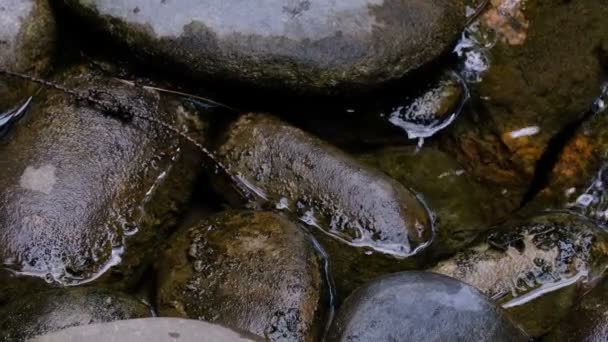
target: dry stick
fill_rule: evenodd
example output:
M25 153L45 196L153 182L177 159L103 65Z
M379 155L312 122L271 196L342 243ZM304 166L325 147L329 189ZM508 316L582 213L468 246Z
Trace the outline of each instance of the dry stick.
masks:
M482 0L482 1L479 5L475 11L467 20L465 24L465 28L469 26L474 22L481 16L488 6L490 2L490 0Z
M126 115L150 122L159 126L179 136L196 147L220 169L234 184L238 186L238 190L243 197L250 200L256 198L252 192L240 178L236 176L212 153L199 142L184 132L169 124L163 121L137 113L133 108L120 103L109 101L105 101L95 97L91 94L97 94L95 91L86 93L76 91L59 84L47 81L27 74L23 74L0 68L0 75L6 75L42 85L48 88L54 89L74 97L78 101L88 102L99 107L105 112L120 119L127 119Z

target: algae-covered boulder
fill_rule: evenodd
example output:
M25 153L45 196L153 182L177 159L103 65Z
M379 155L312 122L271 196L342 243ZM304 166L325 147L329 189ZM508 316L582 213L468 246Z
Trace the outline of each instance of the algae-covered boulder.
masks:
M437 265L432 271L450 276L470 284L506 308L516 322L530 335L539 336L547 332L566 315L584 290L587 281L601 275L608 261L606 253L608 245L608 234L587 219L568 213L549 213L523 220L508 223L494 231L482 242Z
M250 332L271 341L317 341L323 328L326 286L322 272L322 265L309 237L293 223L281 216L267 212L224 212L203 220L193 227L179 231L160 257L159 268L158 315L199 319Z
M108 0L64 0L71 13L95 31L101 31L128 48L145 61L167 69L179 70L181 74L201 80L215 79L254 86L258 88L287 89L302 93L328 93L363 90L375 87L382 83L400 78L434 59L447 50L455 41L464 24L465 16L464 3L459 0L326 0L245 2L232 0L178 1L159 1L131 0L119 2Z
M24 119L0 142L0 239L0 264L20 274L45 278L48 282L72 285L91 281L105 274L113 286L126 286L122 281L136 281L142 265L150 258L160 240L174 222L183 203L188 199L201 159L200 154L158 125L142 118L147 117L183 127L188 127L189 107L162 100L157 93L135 88L96 74L85 67L74 67L53 80L70 88L89 94L101 94L102 99L119 101L119 106L139 116L130 120L121 120L110 116L99 107L87 102L78 101L63 92L47 90L37 95Z
M151 308L131 296L109 290L92 288L76 288L72 289L61 289L47 291L24 297L15 301L0 311L0 341L22 341L40 335L60 330L69 327L136 318L150 317L152 313Z

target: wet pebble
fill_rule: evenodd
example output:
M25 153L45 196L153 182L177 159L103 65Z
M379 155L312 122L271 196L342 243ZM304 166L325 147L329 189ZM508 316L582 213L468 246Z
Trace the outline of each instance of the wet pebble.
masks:
M456 278L475 287L507 309L515 321L522 326L527 333L533 336L539 336L547 332L567 314L587 285L589 281L601 275L606 266L606 256L608 236L605 232L591 222L581 217L566 213L550 213L519 221L508 223L494 231L482 242L437 265L432 271Z
M472 287L451 278L430 273L418 272L403 272L382 277L357 290L345 301L332 325L328 340L333 341L488 341L527 341L525 334L511 322L505 313L497 306Z
M73 13L95 29L107 32L113 39L146 56L145 61L176 69L187 76L205 80L212 79L242 83L260 88L285 89L300 93L326 93L344 92L349 94L375 87L385 82L398 79L436 58L453 44L464 24L465 14L463 1L439 0L355 0L266 1L262 3L230 2L218 0L192 1L156 1L129 0L118 4L111 0L65 0Z
M56 46L56 23L48 0L0 0L0 68L12 71L29 73L34 75L41 76L49 71ZM0 113L17 105L19 101L24 101L32 89L32 84L18 81L5 75L0 75Z
M272 341L316 341L323 328L323 316L327 303L324 296L327 292L320 261L309 237L294 224L283 217L269 212L225 212L203 220L193 227L179 231L160 257L159 270L158 310L160 316L185 317L207 321L250 332Z
M16 300L8 306L3 308L0 313L0 341L20 341L70 327L135 318L152 317L151 308L134 298L127 295L105 289L87 288L78 288L76 289L68 289L52 290L35 294Z
M37 95L24 119L0 142L0 219L0 264L21 275L40 277L53 284L72 285L90 282L103 275L108 283L118 287L128 286L137 280L142 268L155 251L154 247L179 215L179 210L188 199L194 179L200 166L201 156L171 133L141 118L126 121L111 117L108 113L89 103L79 102L62 92L47 90ZM92 87L107 100L116 100L135 114L189 128L188 110L174 103L162 101L158 94L125 85L80 66L72 68L54 79L70 88L87 93Z

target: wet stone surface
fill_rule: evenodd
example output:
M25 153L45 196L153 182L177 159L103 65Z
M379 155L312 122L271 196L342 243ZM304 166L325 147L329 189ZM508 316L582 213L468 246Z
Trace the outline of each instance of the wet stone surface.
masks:
M160 316L184 317L207 321L250 332L271 341L316 341L323 329L324 313L327 303L323 296L327 291L322 271L322 265L310 240L302 230L282 216L267 212L226 212L204 219L192 228L180 230L159 259L159 275L158 308Z
M599 285L581 299L566 318L549 334L542 340L549 342L600 341L604 341L608 339L608 299L606 296L608 289L608 282L604 279Z
M485 70L472 88L473 102L450 131L450 139L446 139L445 147L452 153L475 175L483 179L508 187L527 188L532 180L538 162L554 136L563 130L572 130L569 125L581 119L600 93L604 77L608 36L608 25L604 19L608 14L608 6L605 2L592 0L576 1L502 1L494 0L481 20L481 27L469 34L482 47L475 49L463 48L469 68ZM497 30L497 33L487 33L488 27Z
M505 225L490 234L485 241L466 250L452 258L438 264L432 271L459 279L475 287L507 309L515 321L519 324L532 336L539 336L547 332L566 315L575 302L577 297L583 293L588 281L601 275L606 266L607 233L591 222L583 218L568 213L556 213L538 216L529 219Z
M90 288L81 288L79 289L52 290L35 294L18 299L9 305L0 310L0 341L22 341L40 335L70 327L135 318L151 317L152 313L151 308L130 296L109 290Z
M18 72L27 72L39 76L48 72L50 67L56 45L56 24L48 0L0 0L0 68ZM2 76L0 80L0 113L15 106L32 92L32 85Z
M106 281L114 286L123 287L136 280L142 267L154 253L154 247L175 219L179 208L187 201L201 158L173 135L144 120L136 118L129 122L110 117L94 106L80 103L60 92L46 90L36 97L24 119L0 142L0 167L3 171L0 180L0 264L18 273L44 278L52 284L73 285L89 282L100 276L112 266L121 265L104 274ZM147 116L187 127L186 115L171 115L187 112L184 108L161 101L158 94L133 88L95 74L84 67L75 67L55 79L82 92L94 87L112 97L130 105L132 110L143 116Z
M146 56L146 62L155 61L169 68L178 69L187 76L205 80L210 78L253 85L257 88L287 89L299 93L330 93L338 91L353 92L375 87L382 83L400 78L436 58L454 43L464 23L464 6L461 1L441 0L329 0L283 1L269 0L257 3L216 0L194 1L155 1L130 0L119 3L111 0L64 0L73 13L94 29L106 31L113 39Z
M344 303L334 321L327 340L333 341L528 341L526 335L510 321L500 308L472 287L451 278L425 272L402 272L382 277L357 290Z

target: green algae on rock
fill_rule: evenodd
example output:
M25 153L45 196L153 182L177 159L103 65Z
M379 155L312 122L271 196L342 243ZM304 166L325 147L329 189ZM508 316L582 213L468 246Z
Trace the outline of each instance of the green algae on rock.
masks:
M503 32L495 46L487 52L490 68L482 75L480 83L474 85L471 90L477 100L453 127L445 145L448 150L457 155L459 160L473 175L497 184L527 189L531 182L538 162L554 136L582 118L600 92L605 72L606 48L608 40L608 3L594 0L575 1L526 1L525 9L517 8L513 14L494 7L481 22L486 25L516 24L523 14L526 18L520 28L525 30L525 34ZM520 1L492 1L493 4L500 3L514 4ZM472 54L474 60L483 58L478 54ZM502 19L494 17L504 15Z
M349 93L369 89L391 80L398 79L438 57L454 43L465 22L464 4L459 0L324 0L247 2L216 0L194 1L155 1L129 0L118 3L111 0L63 0L71 12L96 31L104 31L115 41L127 46L147 62L155 62L165 68L179 70L183 75L201 80L215 79L274 89L287 89L300 93Z
M154 247L174 222L182 205L188 200L202 157L172 133L138 117L127 122L114 118L91 104L79 102L62 92L48 89L37 96L25 118L0 143L0 205L0 264L20 274L42 277L50 282L73 285L89 282L102 275L114 286L126 286L137 278L143 265L155 251ZM138 114L181 127L187 127L186 108L171 101L163 101L157 93L125 85L115 80L98 75L85 67L74 67L54 79L70 88L90 94L90 90L128 105Z
M511 322L501 309L472 287L449 277L423 272L403 272L386 276L375 280L354 292L344 303L334 321L328 337L329 341L483 341L491 342L502 341L529 341L526 335Z
M192 228L179 231L170 243L159 260L158 310L160 316L187 317L216 323L251 332L272 341L317 341L321 331L325 304L322 296L325 291L320 262L312 243L305 233L284 217L268 212L224 212L203 220Z
M48 0L0 0L0 68L18 72L24 72L39 76L48 73L56 45L56 24ZM0 112L13 107L27 96L33 85L6 78L3 74L0 78Z
M0 311L0 341L17 341L26 340L33 337L70 327L105 322L135 318L152 317L151 308L136 299L124 294L104 289L90 288L75 288L73 289L62 289L46 291L22 298L15 301Z
M604 280L592 290L586 294L576 305L568 315L553 331L543 338L543 341L550 342L554 342L603 341L608 340L608 299L606 295L608 292L608 281Z
M586 282L599 276L603 273L607 265L608 235L600 228L584 218L567 213L548 213L525 220L508 223L491 233L485 241L464 251L449 259L438 264L432 271L450 276L470 284L498 302L510 313L515 321L530 335L539 336L547 332L566 315L575 302Z

